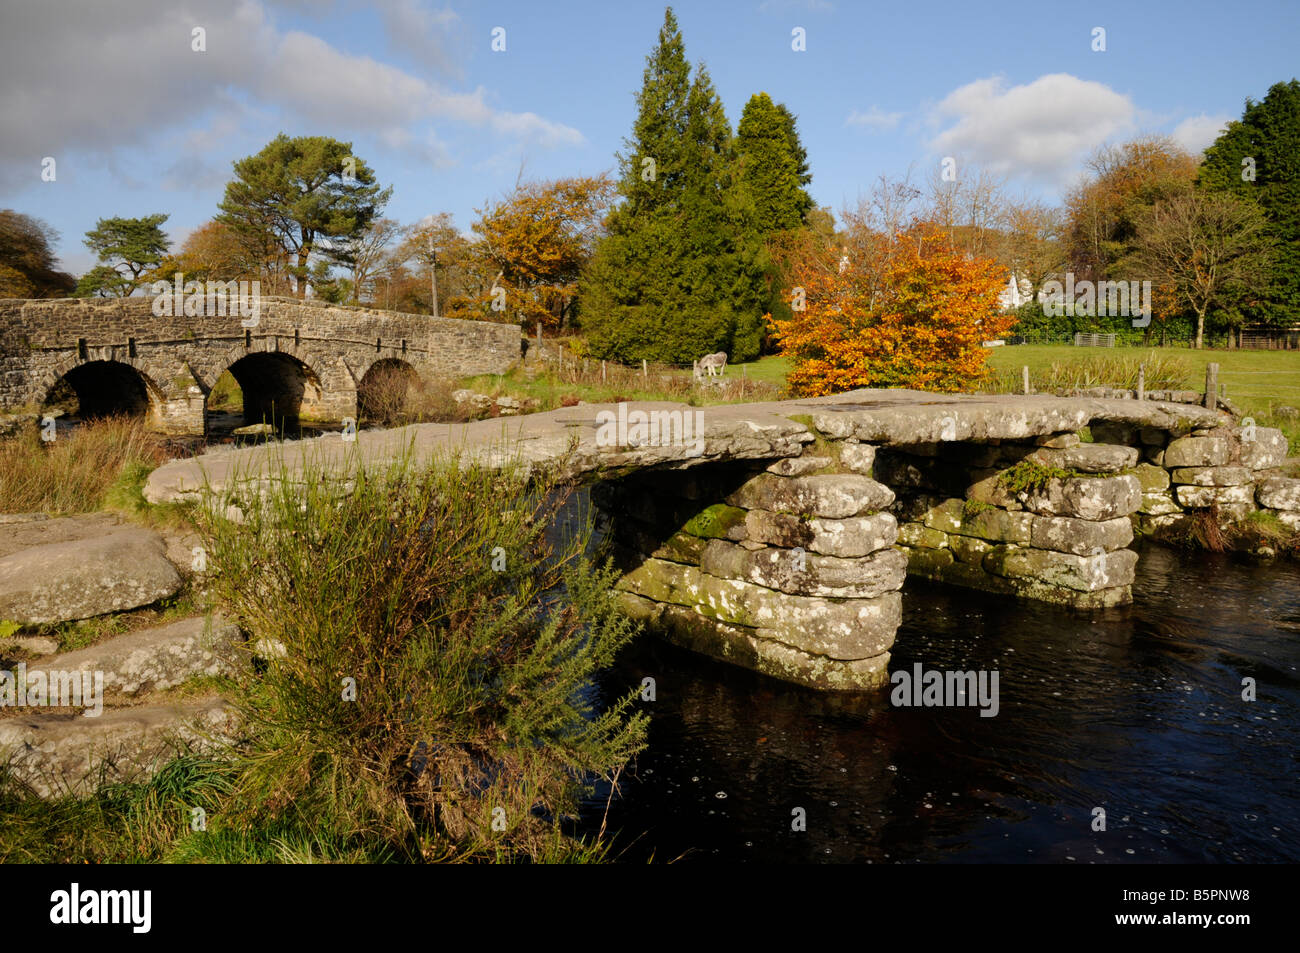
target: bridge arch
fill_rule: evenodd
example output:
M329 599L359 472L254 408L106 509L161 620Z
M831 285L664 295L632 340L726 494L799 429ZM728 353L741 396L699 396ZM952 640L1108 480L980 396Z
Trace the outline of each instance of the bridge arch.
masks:
M424 381L411 363L397 357L384 357L372 361L357 381L357 408L359 420L386 423L395 422L408 407L412 392L422 388Z
M76 403L75 415L82 419L93 419L118 415L147 417L153 424L161 420L165 397L161 389L148 373L134 362L114 359L81 360L73 359L64 362L50 372L42 383L42 405L48 407L58 404Z
M287 423L294 426L302 416L317 417L323 394L323 387L319 373L306 357L288 350L274 351L251 351L239 349L228 356L222 369L231 373L242 392L244 423L249 424L267 422L279 427Z

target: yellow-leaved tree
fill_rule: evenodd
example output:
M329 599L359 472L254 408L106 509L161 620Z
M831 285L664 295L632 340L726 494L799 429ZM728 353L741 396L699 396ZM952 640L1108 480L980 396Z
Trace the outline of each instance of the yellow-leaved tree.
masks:
M821 396L863 387L905 387L924 390L955 391L976 383L986 374L984 341L1000 337L1010 329L1015 316L999 309L999 295L1007 280L1006 270L994 261L956 250L943 231L924 221L888 237L877 234L856 236L852 250L835 261L817 256L805 258L796 265L792 319L771 322L782 353L793 359L786 386L796 396Z

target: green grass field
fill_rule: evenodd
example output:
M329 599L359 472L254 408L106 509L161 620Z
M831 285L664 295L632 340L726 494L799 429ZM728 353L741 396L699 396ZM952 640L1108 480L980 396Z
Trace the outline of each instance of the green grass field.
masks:
M1300 451L1300 423L1295 416L1275 413L1279 406L1300 407L1300 351L1221 350L1178 348L1085 348L1068 345L1019 345L990 349L988 362L995 378L979 390L1017 392L1022 366L1030 367L1031 386L1044 391L1077 386L1133 387L1138 363L1146 363L1147 388L1204 390L1206 364L1219 363L1219 381L1229 399L1261 425L1280 427L1290 439L1293 451ZM741 376L783 387L790 364L788 357L768 356L743 366L728 365L727 376Z
M1054 365L1068 365L1106 358L1140 360L1153 351L1163 361L1184 365L1186 372L1179 383L1182 388L1201 390L1204 384L1206 364L1216 361L1220 366L1219 379L1230 398L1239 404L1265 407L1284 404L1300 407L1300 351L1210 350L1197 351L1186 348L1145 349L1135 348L1079 348L1068 345L1022 345L989 349L989 366L998 373L1012 373L1027 365L1033 379L1042 376ZM745 365L728 365L727 376L739 376L743 373L751 379L783 386L790 363L788 357L768 356Z
M1214 350L1198 351L1186 348L1155 349L1159 357L1178 361L1187 365L1188 373L1182 385L1188 389L1203 390L1206 364L1216 362L1220 365L1219 382L1227 388L1227 396L1240 405L1267 408L1270 403L1300 407L1300 351ZM1020 345L991 349L989 363L995 370L1013 372L1027 365L1033 377L1045 371L1055 363L1066 364L1099 357L1142 358L1149 351L1138 348L1083 348L1066 345Z

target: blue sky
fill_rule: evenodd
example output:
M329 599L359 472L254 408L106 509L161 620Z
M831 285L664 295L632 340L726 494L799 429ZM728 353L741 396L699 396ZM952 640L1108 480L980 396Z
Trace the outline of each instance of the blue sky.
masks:
M0 15L0 205L43 218L60 231L63 267L80 274L92 264L81 238L100 216L169 213L168 232L178 242L215 213L234 160L256 152L277 133L329 135L349 142L395 192L386 214L405 223L446 210L465 231L484 202L511 189L517 177L540 178L611 171L634 118L634 96L664 13L661 2L429 2L418 0L146 0L8 0ZM753 0L675 4L689 59L707 64L734 126L749 95L764 90L794 111L810 158L813 198L835 210L854 205L878 177L913 171L920 179L947 154L964 170L982 167L1005 177L1011 190L1057 202L1095 146L1146 132L1167 133L1200 150L1249 97L1261 98L1271 84L1300 74L1300 4L1290 0L1235 6L1204 2L853 3L846 0ZM56 181L41 181L42 158L56 158ZM493 28L505 28L505 52L491 50ZM193 28L205 29L206 51L192 50ZM1095 27L1105 28L1105 52L1092 50ZM796 26L806 33L806 51L791 49Z

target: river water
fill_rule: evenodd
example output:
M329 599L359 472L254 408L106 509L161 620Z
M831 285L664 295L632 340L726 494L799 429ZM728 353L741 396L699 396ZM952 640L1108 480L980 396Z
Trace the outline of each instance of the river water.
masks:
M1091 614L907 579L903 617L889 668L998 671L999 711L982 718L978 708L893 707L886 690L866 697L808 691L694 655L646 635L632 646L602 684L607 695L653 676L657 698L639 703L652 717L648 748L623 775L606 820L618 854L628 861L905 862L1297 862L1300 853L1300 565L1142 546L1132 606ZM589 801L581 824L589 831L600 827L609 791L604 787ZM1242 700L1245 678L1255 679L1256 701ZM795 830L801 808L807 829Z

